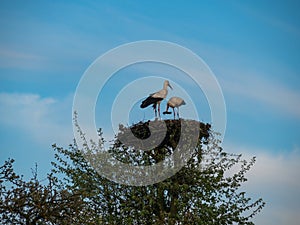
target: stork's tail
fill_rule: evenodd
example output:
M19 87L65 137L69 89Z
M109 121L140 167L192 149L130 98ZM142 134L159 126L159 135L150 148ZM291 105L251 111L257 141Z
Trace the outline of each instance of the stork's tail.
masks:
M147 98L142 102L140 106L141 108L145 108L152 104L155 104L159 101L163 100L163 98L155 98L150 96Z

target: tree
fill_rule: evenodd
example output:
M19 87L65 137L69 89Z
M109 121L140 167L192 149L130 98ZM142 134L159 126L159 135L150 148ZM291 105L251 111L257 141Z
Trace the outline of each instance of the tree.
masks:
M52 162L53 166L52 172L48 174L46 179L41 181L37 179L37 169L33 170L33 177L28 181L24 181L23 177L16 174L13 169L13 160L8 160L0 168L0 219L3 224L85 224L89 225L102 224L241 224L252 224L251 219L262 209L265 204L262 199L253 200L240 190L241 185L247 180L245 175L255 162L255 156L249 161L243 160L241 155L230 154L225 152L221 147L216 134L211 131L210 125L195 121L181 120L150 121L127 127L120 125L119 133L109 151L112 156L118 160L128 164L149 166L164 161L163 166L169 166L175 173L160 182L143 186L126 185L126 182L120 183L109 180L93 168L93 158L96 162L105 150L101 130L99 130L99 141L87 141L77 122L78 129L83 141L83 149L76 142L67 149L53 145L56 161ZM183 156L183 149L194 148L191 156L183 167L176 170L176 163ZM162 141L147 152L139 140L150 140L149 144L158 140ZM196 145L191 145L195 140L192 135L196 130ZM179 155L175 156L175 150L180 147ZM234 166L239 168L238 172L231 171ZM182 136L182 129L187 135ZM131 131L137 139L132 138ZM121 171L126 174L131 171Z
M51 174L47 174L47 178L44 182L40 182L37 178L37 166L33 173L33 177L28 181L24 181L22 177L16 174L13 169L14 160L8 159L0 169L0 216L1 224L22 224L26 225L45 224L74 224L74 222L78 220L77 216L81 214L84 208L82 203L81 196L77 193L73 193L66 189L61 188L58 179Z
M193 126L185 126L185 129L193 129L195 122L200 132L192 156L184 167L179 170L176 174L161 182L145 186L130 186L111 181L96 172L91 166L92 162L85 159L96 159L103 149L103 140L101 130L99 132L99 140L97 144L93 141L89 142L85 140L83 132L78 128L84 142L84 149L80 149L76 143L65 149L54 145L57 162L53 162L54 172L64 174L67 189L72 191L81 190L82 199L85 203L85 210L90 212L89 224L93 224L94 220L104 224L231 224L235 223L242 224L252 224L251 219L262 209L265 204L262 199L253 200L246 196L246 192L240 191L241 184L247 180L245 175L255 162L255 156L248 162L242 159L241 155L230 154L223 151L218 140L217 135L210 131L210 125L188 120L167 120L155 122L155 130L159 130L165 122L167 128L167 132L161 144L150 151L143 151L142 147L135 143L128 147L120 141L132 131L136 137L144 139L150 136L149 129L149 121L145 123L140 123L130 127L120 126L120 131L113 146L109 151L119 161L136 165L153 165L164 159L167 155L171 155L179 142L182 123L193 124ZM239 171L230 175L230 169L239 166ZM188 148L191 141L187 138L184 147ZM193 134L194 130L187 130Z

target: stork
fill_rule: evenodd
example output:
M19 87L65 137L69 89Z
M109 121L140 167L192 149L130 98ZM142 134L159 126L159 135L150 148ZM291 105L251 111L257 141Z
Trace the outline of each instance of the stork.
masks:
M163 99L165 99L168 93L168 88L169 86L172 90L173 89L169 83L169 81L167 80L164 81L163 89L157 92L151 94L142 102L140 106L141 108L145 108L152 104L153 108L155 112L155 117L157 117L157 104L158 106L158 110L159 116L160 118L160 104Z
M182 98L178 97L171 97L167 103L167 107L165 112L162 113L165 114L170 114L172 113L168 111L168 110L170 106L173 110L174 118L175 120L175 108L177 108L177 115L179 120L179 107L183 105L186 105L185 101Z

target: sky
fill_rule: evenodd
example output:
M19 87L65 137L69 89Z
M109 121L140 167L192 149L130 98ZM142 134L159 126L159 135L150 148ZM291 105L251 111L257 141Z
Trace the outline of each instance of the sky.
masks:
M248 175L249 181L243 186L249 195L255 197L263 197L267 204L263 210L255 219L255 224L285 224L296 225L300 219L300 123L300 26L299 3L294 1L134 1L9 1L0 1L0 161L1 165L7 158L14 158L16 171L28 177L36 162L41 178L49 171L54 155L51 145L55 143L64 147L73 142L72 119L72 105L77 86L84 73L97 58L112 49L127 43L144 40L160 40L175 43L189 49L203 59L218 80L223 93L226 106L227 121L223 144L225 151L237 153L241 153L246 157L257 156L257 162ZM183 72L168 66L155 63L144 63L126 67L114 74L100 93L95 111L97 125L109 131L111 107L120 90L130 83L144 77L152 77L155 82L148 86L136 86L137 101L129 114L128 125L140 120L153 118L153 113L150 108L142 110L138 107L146 92L159 90L162 86L162 79L168 78L175 91L169 91L171 95L189 96L199 112L199 121L210 122L210 108L204 92L194 87L193 82L187 78L182 80ZM190 103L186 108L182 107L182 117L189 117ZM103 134L110 138L112 134ZM166 103L162 103L163 110Z

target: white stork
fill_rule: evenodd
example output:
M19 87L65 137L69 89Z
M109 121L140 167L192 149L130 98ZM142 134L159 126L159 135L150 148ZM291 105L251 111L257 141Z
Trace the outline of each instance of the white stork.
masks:
M171 114L171 112L168 112L169 107L171 107L173 110L174 118L175 120L175 108L177 108L177 115L179 120L179 107L183 105L186 105L185 101L182 98L178 97L171 97L167 103L167 107L165 112L162 113L165 114Z
M172 90L173 89L169 83L169 81L167 80L164 81L163 89L157 92L151 94L141 103L140 107L143 108L147 107L152 104L153 107L155 112L155 117L157 117L157 111L156 107L158 104L158 110L159 116L160 118L160 104L163 99L165 99L168 93L168 88L169 86Z

